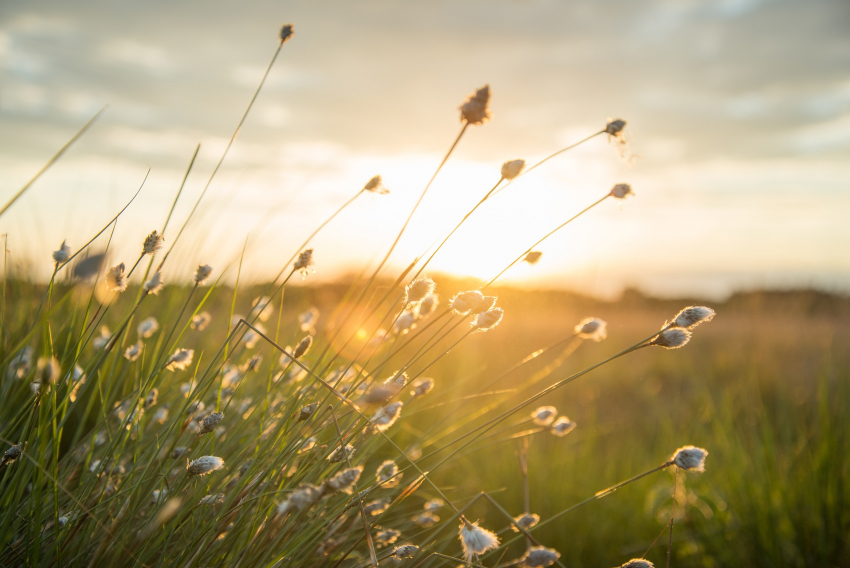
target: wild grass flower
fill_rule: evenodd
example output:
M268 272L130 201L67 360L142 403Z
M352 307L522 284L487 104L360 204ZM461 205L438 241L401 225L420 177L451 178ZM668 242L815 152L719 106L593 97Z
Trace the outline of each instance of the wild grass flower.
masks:
M217 425L224 419L224 412L213 412L202 419L199 424L200 428L198 435L203 435L214 431Z
M572 421L566 416L561 416L552 424L550 428L550 432L554 435L558 437L562 437L569 433L576 427L576 423Z
M128 360L132 362L137 360L142 351L143 345L141 341L140 340L126 348L124 352L124 357Z
M159 391L155 386L147 394L144 402L144 406L146 409L156 405L158 401Z
M202 476L223 468L224 466L224 461L222 458L215 456L207 455L190 462L187 467L188 474L191 476Z
M610 195L618 199L625 199L626 197L635 195L630 185L626 183L620 183L613 186L610 192Z
M386 460L381 463L376 472L376 482L385 488L391 488L399 485L403 474L399 474L399 469L396 463L392 460Z
M208 326L212 319L211 315L206 311L197 314L193 316L191 322L190 326L192 330L202 331Z
M124 263L121 263L109 269L105 278L105 283L107 290L118 292L124 292L128 285L128 280L125 274L125 267Z
M64 239L61 245L58 250L57 250L52 253L52 257L54 261L57 266L60 264L67 262L70 257L71 251L70 247L66 243Z
M635 558L623 564L620 568L654 568L654 564L646 559L640 558Z
M368 191L373 193L382 194L388 194L389 190L382 185L382 179L380 175L376 175L367 182L363 188L364 191Z
M586 339L591 339L597 342L604 340L607 336L607 322L598 318L588 317L579 322L575 327L575 332L577 336Z
M192 416L196 414L200 414L204 410L206 406L204 402L199 400L200 401L194 401L189 403L186 408L185 413L190 416Z
M419 378L414 380L412 384L413 390L410 391L410 395L413 397L418 397L423 396L429 393L433 388L435 384L435 380L432 378Z
M502 177L506 180L512 180L520 175L526 164L525 160L521 159L512 160L504 162L500 171Z
M35 381L39 382L43 385L50 385L55 384L58 379L61 372L59 361L54 357L40 357L37 361Z
M427 317L433 313L437 307L439 303L439 296L434 293L430 294L421 300L419 307L419 317L423 318Z
M359 480L364 467L360 465L355 467L345 469L332 477L327 482L327 487L334 491L348 494L352 493L354 487Z
M279 35L281 43L282 44L288 41L294 34L293 24L284 24L281 28Z
M412 309L405 310L399 315L394 324L393 329L394 333L398 335L403 335L415 328L418 317L418 306L414 306Z
M34 352L31 346L25 346L12 357L7 367L6 373L8 377L12 378L21 379L28 375L31 369Z
M99 335L94 337L92 340L92 345L94 349L99 350L105 347L111 338L111 332L107 326L104 325L99 328Z
M406 544L401 546L395 547L390 556L397 560L412 558L416 553L419 549L419 547L415 545Z
M252 303L252 307L247 318L249 320L256 319L262 322L267 322L275 310L271 298L267 296L262 296L254 299Z
M223 503L225 496L223 493L218 493L216 494L209 494L203 497L199 500L198 505L204 506L207 505L213 505Z
M86 376L82 367L76 364L71 372L71 378L70 376L72 386L69 394L69 398L72 403L76 401L79 390L85 382Z
M434 281L426 276L415 280L406 288L408 296L408 304L417 304L419 303L435 291L436 285Z
M554 406L542 406L532 411L531 416L534 423L541 426L549 426L554 421L558 411Z
M669 349L676 349L681 347L688 343L691 337L691 332L686 329L680 328L670 328L662 330L655 338L653 338L648 345L659 346Z
M322 490L316 486L308 483L302 485L296 489L289 495L287 499L280 503L277 509L277 515L282 516L293 511L301 511L309 508L318 501L322 494Z
M185 370L192 362L194 354L194 350L190 349L178 348L169 358L166 362L165 366L167 369L172 371L177 370Z
M715 311L710 308L702 306L692 306L683 309L677 314L672 323L677 327L692 329L701 323L711 321L715 315Z
M440 517L430 511L426 511L415 515L410 519L418 526L424 528L429 528L435 525L440 521Z
M478 125L483 124L491 118L491 114L488 107L490 96L490 92L489 85L485 85L468 98L460 108L461 112L461 120L472 125Z
M157 295L164 285L164 281L161 273L158 269L149 279L143 286L144 291L148 294Z
M423 507L425 511L433 512L438 510L442 508L446 503L440 498L433 498L424 503Z
M164 236L160 234L154 229L146 238L143 244L143 254L148 255L153 255L160 250L161 250L164 244Z
M307 335L299 342L293 353L294 359L299 359L305 355L306 355L312 345L313 341L313 336Z
M351 444L346 444L345 446L338 446L327 458L328 461L332 463L339 463L344 461L352 456L356 449Z
M479 314L473 322L472 327L474 331L478 331L485 332L491 330L499 324L503 318L504 312L501 308L494 308Z
M496 298L492 296L484 296L478 289L457 294L450 302L451 309L458 315L478 314L486 311L492 308L496 301Z
M531 265L536 265L542 257L543 252L535 251L529 251L523 259L523 261Z
M513 532L520 532L517 526L526 531L538 524L540 519L539 515L526 512L514 518L514 524L511 528Z
M294 270L300 272L304 279L310 271L310 267L314 266L313 255L313 249L308 249L300 253L299 257L293 266ZM311 271L315 274L315 269Z
M705 460L708 454L706 450L692 446L685 446L676 450L671 460L679 469L701 472L705 472Z
M464 557L468 562L477 561L479 556L491 550L498 548L500 541L496 534L479 526L477 522L473 523L463 519L462 520L459 531L459 536L462 546Z
M300 421L304 421L311 417L318 407L318 403L314 402L304 406L300 409L297 420Z
M203 285L205 281L209 278L213 270L211 266L206 264L198 265L193 277L193 282L197 285Z
M7 449L4 453L2 459L2 465L7 465L14 462L21 456L23 452L22 447L18 444L14 444Z
M371 419L371 424L374 431L381 432L385 431L394 424L400 415L403 404L401 401L397 401L380 408Z
M157 319L154 317L148 317L140 322L137 328L137 333L140 338L146 339L151 337L155 333L159 330L159 325Z
M387 546L396 542L399 537L401 536L401 532L395 529L388 528L379 530L375 535L375 541L376 545L381 546Z
M319 313L318 309L314 307L310 307L309 309L298 316L299 323L301 331L307 332L313 334L315 331L315 325L319 317Z
M541 546L531 546L526 552L517 562L518 566L526 568L546 568L556 562L560 557L560 553L554 549Z
M246 349L252 349L256 347L262 337L253 329L248 328L242 337L242 342ZM254 325L256 329L265 334L266 332L265 327L261 324L258 323Z

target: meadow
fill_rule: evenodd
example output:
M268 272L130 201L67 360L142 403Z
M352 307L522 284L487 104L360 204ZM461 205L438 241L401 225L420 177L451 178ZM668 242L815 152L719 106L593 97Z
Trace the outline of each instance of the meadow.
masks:
M50 282L32 280L25 265L4 263L0 395L0 439L5 445L0 474L0 566L379 566L626 566L844 566L850 562L846 492L850 299L812 291L738 293L724 302L652 299L630 290L614 302L562 291L512 289L491 281L460 280L427 272L429 249L398 275L385 270L406 223L380 263L334 285L310 282L323 257L307 241L282 254L280 275L273 282L240 284L241 258L226 267L198 266L189 278L181 254L171 254L196 209L181 223L169 213L162 228L138 227L139 257L122 261L108 257L118 215L87 243L57 247ZM490 120L486 85L462 102L460 131L443 164L467 129ZM504 163L499 181L478 205L570 146L531 166L520 159ZM605 201L633 198L630 185L617 184L550 234ZM610 119L580 143L602 135L619 144L627 122ZM315 230L320 231L358 195L385 191L377 175ZM504 268L537 261L532 236L527 251ZM37 180L40 172L0 212L2 216ZM275 58L293 32L285 25ZM229 142L234 143L253 98ZM202 202L217 166L195 204ZM428 192L428 181L408 221Z

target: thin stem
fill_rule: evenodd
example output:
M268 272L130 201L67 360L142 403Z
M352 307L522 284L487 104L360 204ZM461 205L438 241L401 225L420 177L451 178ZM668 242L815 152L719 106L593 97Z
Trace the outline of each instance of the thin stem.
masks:
M675 514L675 508L677 499L678 479L679 469L677 466L674 476L674 484L671 508L671 516L669 524L669 531L667 555L667 560L666 567L670 568L671 562L672 543Z

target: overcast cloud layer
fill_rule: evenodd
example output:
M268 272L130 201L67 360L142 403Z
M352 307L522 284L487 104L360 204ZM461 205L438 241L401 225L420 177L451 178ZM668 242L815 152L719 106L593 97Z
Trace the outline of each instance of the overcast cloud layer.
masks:
M566 286L606 295L633 284L661 293L724 293L739 287L807 285L850 290L850 4L842 1L584 1L274 2L58 2L10 0L0 6L0 201L12 196L84 122L108 102L106 115L0 222L16 260L33 259L49 272L49 253L65 238L78 247L107 221L152 170L142 194L116 228L113 256L133 263L142 237L162 222L197 142L203 146L174 219L181 223L204 184L273 53L280 23L293 21L297 34L286 46L210 193L199 223L180 248L170 278L183 278L198 261L226 267L250 234L245 270L257 279L275 273L312 228L379 172L393 193L360 199L315 241L321 275L330 278L381 256L459 129L457 106L476 88L488 82L493 90L493 121L470 130L432 190L393 259L402 267L448 229L498 180L498 166L508 158L536 159L602 128L608 116L628 119L634 163L630 166L602 136L551 162L498 196L434 259L434 269L489 277L547 231L622 181L633 183L637 196L621 206L609 202L542 246L543 262L508 273L505 280L543 286Z

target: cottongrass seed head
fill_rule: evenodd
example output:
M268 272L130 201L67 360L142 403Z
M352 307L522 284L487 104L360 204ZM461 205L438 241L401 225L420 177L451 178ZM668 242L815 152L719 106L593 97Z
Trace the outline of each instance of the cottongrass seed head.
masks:
M614 185L609 194L609 195L618 199L625 199L626 197L635 195L630 185L626 183L621 183Z
M501 176L506 180L512 180L520 175L526 164L525 160L521 159L512 160L504 162L500 170Z
M192 362L195 350L189 349L178 348L169 358L166 362L166 368L171 371L178 370L185 370Z
M407 544L400 546L394 548L390 556L397 560L412 558L416 553L419 549L419 546Z
M313 342L313 336L307 335L299 342L295 349L293 353L293 358L298 359L307 354Z
M692 446L684 446L675 452L671 459L674 464L681 469L685 470L701 472L705 472L705 462L708 452L704 449Z
M541 426L548 426L554 421L558 411L554 406L541 406L531 412L531 416L534 423Z
M389 190L383 186L381 175L377 175L373 177L364 185L363 190L373 193L382 194L388 194Z
M413 397L423 396L429 393L433 388L435 384L435 380L432 378L418 378L413 381L412 385L413 389L410 391L410 395Z
M327 482L327 486L334 491L350 494L353 492L354 485L359 481L364 466L360 465L355 467L345 469L332 477Z
M654 568L654 564L646 559L640 558L636 558L630 560L622 565L621 568Z
M395 529L387 528L388 529L383 529L377 532L375 536L375 543L379 546L387 546L396 542L397 539L401 536L401 532Z
M399 472L399 468L395 462L391 460L386 460L381 463L376 472L376 482L386 488L391 488L396 486L400 483L402 476Z
M286 500L278 505L277 514L284 515L291 511L299 511L307 509L317 502L322 495L322 489L316 486L308 483L302 485L293 491Z
M514 526L511 527L513 532L520 532L519 528L527 531L538 523L540 518L539 515L526 512L514 518Z
M574 329L578 337L585 339L591 339L597 342L604 340L607 336L607 322L598 318L588 317L578 323Z
M689 330L681 328L670 328L662 331L654 338L650 341L649 345L660 346L669 349L677 349L687 344L691 337L691 333Z
M550 428L550 432L554 435L558 437L562 437L569 433L576 427L576 423L572 421L566 416L562 416L553 423Z
M528 549L519 562L519 566L527 568L547 568L556 562L561 556L557 550L541 546L533 546Z
M211 274L213 270L211 266L202 264L198 266L193 277L193 282L197 285L201 285L208 279Z
M198 331L202 331L208 326L212 319L211 315L207 312L202 312L193 316L190 325L191 329Z
M485 85L468 98L460 108L461 112L461 120L473 125L479 125L488 121L492 117L488 107L490 96L490 90L489 85Z
M310 271L310 267L314 266L313 255L313 249L307 249L300 254L293 266L294 270L300 272L304 279Z
M161 273L158 269L144 284L143 288L146 293L155 295L164 287L164 281Z
M300 410L297 419L299 421L304 421L311 417L316 410L319 404L314 402L304 406Z
M500 308L494 308L478 315L472 324L474 331L480 331L482 332L490 330L497 326L503 320L504 310Z
M459 293L450 300L450 307L457 315L466 315L470 313L479 313L486 302L483 294L477 290L473 290Z
M344 461L352 456L356 449L351 444L346 444L345 446L338 446L327 458L329 462L334 463L339 463Z
M61 245L58 250L57 250L52 253L52 257L54 261L57 265L61 264L65 262L70 258L71 250L64 240Z
M692 329L701 323L711 321L715 315L715 310L704 306L692 306L683 309L677 314L672 323L677 327Z
M401 401L397 401L380 408L371 419L372 428L376 431L380 432L384 432L396 422L400 415L403 404Z
M121 263L109 269L105 279L105 283L107 290L118 292L124 292L128 285L128 280L125 274L125 263Z
M435 291L436 285L433 280L426 276L415 280L406 288L408 299L408 303L415 304L420 302Z
M128 360L132 362L137 360L140 355L142 351L143 345L141 341L137 341L137 342L129 346L124 352L124 357Z
M151 337L155 333L159 330L159 325L157 319L154 317L148 317L140 322L137 328L137 333L140 338L146 339Z
M190 476L202 476L223 468L224 466L224 461L222 458L215 456L203 456L188 463L187 470Z
M198 435L203 435L214 431L217 425L221 422L224 417L224 412L213 412L202 419L199 424L200 427Z
M459 531L459 536L463 550L464 558L469 562L477 560L479 556L491 550L498 548L500 541L496 534L479 526L477 522L473 523L462 519Z
M143 244L143 254L148 255L152 255L161 250L164 244L164 236L160 234L154 229L146 238Z

